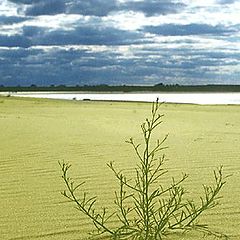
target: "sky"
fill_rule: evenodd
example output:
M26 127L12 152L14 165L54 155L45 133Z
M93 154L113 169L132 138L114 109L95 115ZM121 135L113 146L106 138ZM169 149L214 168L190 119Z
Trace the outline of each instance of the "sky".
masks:
M116 85L152 85L160 83L167 84L195 85L206 84L240 84L240 0L0 0L0 85L9 86L27 86L33 84L40 86L59 85L97 85L101 84Z

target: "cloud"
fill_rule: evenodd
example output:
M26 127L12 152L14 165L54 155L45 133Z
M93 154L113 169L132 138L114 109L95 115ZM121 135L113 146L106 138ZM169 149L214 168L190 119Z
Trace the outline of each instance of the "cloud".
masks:
M27 20L30 19L26 17L14 16L8 16L0 15L0 25L6 25L10 24L19 23Z
M47 29L41 27L29 26L24 26L22 29L22 36L28 38L32 43L33 38L38 38L42 36L47 30Z
M143 1L129 1L122 5L124 6L121 7L127 11L131 10L132 11L143 12L146 16L163 15L169 14L172 13L176 13L183 9L186 5L180 2L176 2L169 0L170 1L162 0L150 0L146 1L141 0Z
M127 0L123 1L115 0L4 0L0 5L5 9L0 16L0 84L11 85L37 85L64 84L68 85L85 84L155 84L160 82L172 84L239 83L240 69L240 50L239 36L240 28L238 14L240 5L235 4L233 9L231 5L224 7L220 4L231 4L237 1L229 0L212 0L208 3L201 1L197 3L189 0Z
M73 44L94 45L116 45L137 44L140 40L143 35L134 32L124 31L109 27L103 28L93 28L95 27L90 28L85 26L75 28L73 31L53 31L45 34L43 38L36 39L36 44L44 44L49 45L53 44L62 45Z
M100 77L106 80L110 81L111 75L106 69L109 69L113 75L115 71L110 67L117 63L117 59L113 53L97 52L89 50L82 50L70 48L64 49L55 48L49 49L35 49L31 48L29 49L0 49L1 60L4 64L0 66L0 83L6 85L18 85L19 82L23 85L28 85L35 84L39 85L62 84L72 85L79 84L87 84L88 82L97 83L97 79ZM96 61L92 60L94 59L99 59Z
M9 0L7 1L12 2L18 4L22 4L31 5L37 3L39 3L43 1L47 1L45 0Z
M9 0L17 4L23 4L28 5L26 9L25 14L30 16L51 15L62 13L73 14L79 14L89 16L106 16L112 11L118 10L118 2L115 0L59 0L32 0L34 1L28 0Z
M234 30L226 28L223 26L217 25L219 26L213 26L205 24L189 24L185 25L169 24L163 24L165 25L153 26L147 26L143 28L143 32L144 31L155 34L166 36L177 36L198 35L219 35L217 34L223 35L234 32Z
M23 4L28 5L26 9L25 14L29 16L52 15L56 14L61 13L79 14L87 16L100 16L98 17L106 16L112 12L125 11L130 11L141 12L148 16L160 15L164 15L172 13L176 13L183 9L186 5L183 3L170 0L150 0L132 1L120 2L116 0L53 0L15 0L8 0L17 4Z
M17 41L20 41L18 46L22 47L42 45L48 46L55 45L61 46L68 45L121 45L138 44L149 41L144 39L144 34L140 32L127 31L116 29L112 27L105 27L95 25L97 26L79 26L73 29L69 30L61 30L63 29L55 30L48 30L48 29L30 26L23 27L22 31L22 35L14 35L10 37L2 37L2 42L0 38L0 46L17 46ZM27 42L24 44L25 40Z
M12 25L3 25L1 28L6 31L0 35L0 46L11 47L26 47L42 45L48 46L55 45L62 46L69 45L119 45L137 44L151 42L145 36L144 32L122 30L109 25L98 17L92 17L85 19L84 17L80 18L68 18L66 14L66 22L58 22L55 16L48 17L49 21L45 20L41 22L42 17L38 19L32 19L23 23ZM10 19L3 17L9 21L17 21L17 19ZM51 26L54 22L54 28Z
M225 4L223 5L228 4L232 4L238 1L239 0L217 0L217 3L221 4Z
M27 48L31 46L31 44L30 40L25 37L26 36L18 35L9 36L7 35L0 35L0 46L3 47L18 47Z
M18 5L19 9L25 9L23 10L22 10L26 16L34 16L49 15L53 15L63 13L65 13L67 8L67 4L70 0L24 0L9 0L7 1L12 2Z
M100 16L107 16L110 12L119 10L118 9L118 2L115 0L87 0L89 1L84 0L81 0L77 1L73 1L69 2L67 10L68 14L69 13L79 14L88 16L89 15L102 17Z
M64 1L62 0L48 0L46 1L37 1L27 8L25 14L29 16L49 15L59 14L60 13L64 13L66 10L66 5Z
M157 0L127 1L122 3L115 0L89 0L87 1L83 0L78 1L72 1L69 5L68 11L72 13L76 13L84 15L107 16L109 13L123 11L128 11L141 12L145 14L146 16L163 15L171 13L175 13L181 10L185 5L182 3L177 2L177 3L170 0L166 1L167 0Z
M168 84L195 84L218 83L227 83L236 83L240 73L239 68L240 52L233 51L231 52L218 49L209 51L192 47L178 48L165 48L165 46L147 45L140 45L133 48L130 55L126 52L127 46L95 47L97 46L65 47L60 47L22 48L0 49L1 62L0 67L0 83L6 85L29 85L34 84L38 85L63 84L69 85L100 84L155 84L161 82ZM224 78L220 77L224 74Z

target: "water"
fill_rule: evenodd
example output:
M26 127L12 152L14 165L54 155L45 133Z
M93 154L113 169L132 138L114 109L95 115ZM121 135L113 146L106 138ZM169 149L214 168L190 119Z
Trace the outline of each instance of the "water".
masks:
M155 101L158 97L160 102L179 103L202 104L240 104L240 93L82 93L84 92L78 93L72 93L67 92L63 93L55 92L20 92L18 93L11 93L12 96L30 97L39 98L59 99L74 100L94 100L127 101L137 101L150 102ZM0 93L1 94L5 93Z

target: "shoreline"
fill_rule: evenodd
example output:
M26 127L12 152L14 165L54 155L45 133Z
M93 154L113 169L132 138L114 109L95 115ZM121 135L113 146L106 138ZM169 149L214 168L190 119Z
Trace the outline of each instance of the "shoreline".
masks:
M138 92L130 93L100 92L96 93L92 92L54 92L1 92L0 96L9 97L34 98L33 99L39 98L40 99L47 99L80 101L93 101L116 102L141 102L145 103L150 102L154 102L158 98L160 102L178 104L183 104L206 105L240 105L240 93L233 92L231 93L213 92L215 93L193 93L187 92L183 93L175 92L167 92L169 93L161 92Z
M42 97L22 96L18 96L14 95L8 96L2 95L0 92L0 99L9 99L13 98L17 100L28 100L32 101L33 100L43 100L48 101L67 102L69 103L73 102L78 103L76 102L93 103L131 103L137 103L146 104L150 104L154 101L148 101L120 100L112 100L84 99L72 99L52 98ZM176 105L203 106L211 106L215 107L219 106L236 106L236 107L240 106L240 103L236 103L232 104L230 103L226 103L208 104L194 103L188 102L190 103L184 102L176 102L158 101L164 104L172 105Z

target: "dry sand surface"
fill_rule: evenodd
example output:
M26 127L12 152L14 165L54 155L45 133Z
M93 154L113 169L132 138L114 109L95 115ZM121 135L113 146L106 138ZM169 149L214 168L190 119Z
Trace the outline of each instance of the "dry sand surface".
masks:
M60 195L60 191L64 189L58 162L63 160L72 164L72 174L79 181L83 180L87 182L85 189L91 193L99 196L99 206L104 205L112 209L116 183L113 175L106 165L109 161L115 161L117 167L130 173L137 161L131 147L123 142L131 136L140 140L140 125L150 111L150 103L92 102L36 99L7 98L0 97L0 239L45 239L68 240L85 239L89 237L88 233L93 229L91 223ZM164 104L161 109L165 116L158 134L161 138L169 132L167 144L169 148L165 152L169 160L166 165L169 169L171 175L180 176L182 172L191 174L185 185L189 191L189 197L197 200L203 191L201 186L211 182L213 178L212 171L222 164L226 174L232 174L222 192L223 198L220 205L203 216L202 222L209 224L214 230L226 233L234 240L240 239L240 111L240 106L207 106L172 104ZM202 235L196 234L171 236L170 240L195 240L202 239Z

